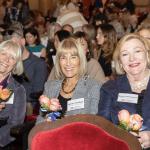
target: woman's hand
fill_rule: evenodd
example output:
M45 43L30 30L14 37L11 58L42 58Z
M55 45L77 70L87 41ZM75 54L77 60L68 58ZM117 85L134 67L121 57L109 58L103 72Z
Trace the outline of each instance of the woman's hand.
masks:
M61 110L62 109L58 99L56 98L52 98L51 101L50 110L55 111Z
M0 112L4 107L5 109L5 104L0 104Z
M138 136L139 138L138 139L141 144L142 148L147 149L145 148L150 148L150 131L141 131L141 133L140 131Z

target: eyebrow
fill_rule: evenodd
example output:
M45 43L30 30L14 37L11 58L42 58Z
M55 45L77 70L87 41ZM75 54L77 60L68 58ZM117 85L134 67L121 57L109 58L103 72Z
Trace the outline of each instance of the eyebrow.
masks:
M128 51L126 50L120 50L120 54Z
M146 51L145 50L147 49L140 47L136 47L133 49L138 49ZM129 51L126 49L122 49L124 50L120 50L120 54L122 52Z

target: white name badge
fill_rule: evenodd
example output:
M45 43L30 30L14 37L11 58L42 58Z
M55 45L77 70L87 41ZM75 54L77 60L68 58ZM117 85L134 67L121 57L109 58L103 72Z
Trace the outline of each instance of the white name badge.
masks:
M117 101L120 102L124 102L137 104L138 100L138 95L136 94L120 93L119 92Z
M5 101L5 104L13 104L14 100L14 92L6 103Z
M84 108L84 98L81 98L77 99L71 100L67 102L67 111L70 111Z

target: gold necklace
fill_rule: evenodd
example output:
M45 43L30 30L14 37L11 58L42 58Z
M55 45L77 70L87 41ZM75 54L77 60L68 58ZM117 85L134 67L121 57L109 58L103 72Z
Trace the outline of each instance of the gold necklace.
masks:
M73 92L75 89L78 82L77 82L73 88L69 91L65 91L64 87L66 80L65 78L64 81L62 83L62 90L65 94L69 94Z

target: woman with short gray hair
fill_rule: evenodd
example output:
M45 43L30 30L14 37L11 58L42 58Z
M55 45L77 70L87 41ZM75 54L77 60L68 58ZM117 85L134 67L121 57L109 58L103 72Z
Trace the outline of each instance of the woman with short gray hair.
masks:
M19 75L23 73L22 56L22 52L20 46L14 42L10 40L9 40L2 42L0 45L0 149L2 149L14 140L15 138L10 136L10 129L14 126L23 123L25 115L26 109L26 95L24 87L17 82L12 76L12 74L14 74Z

